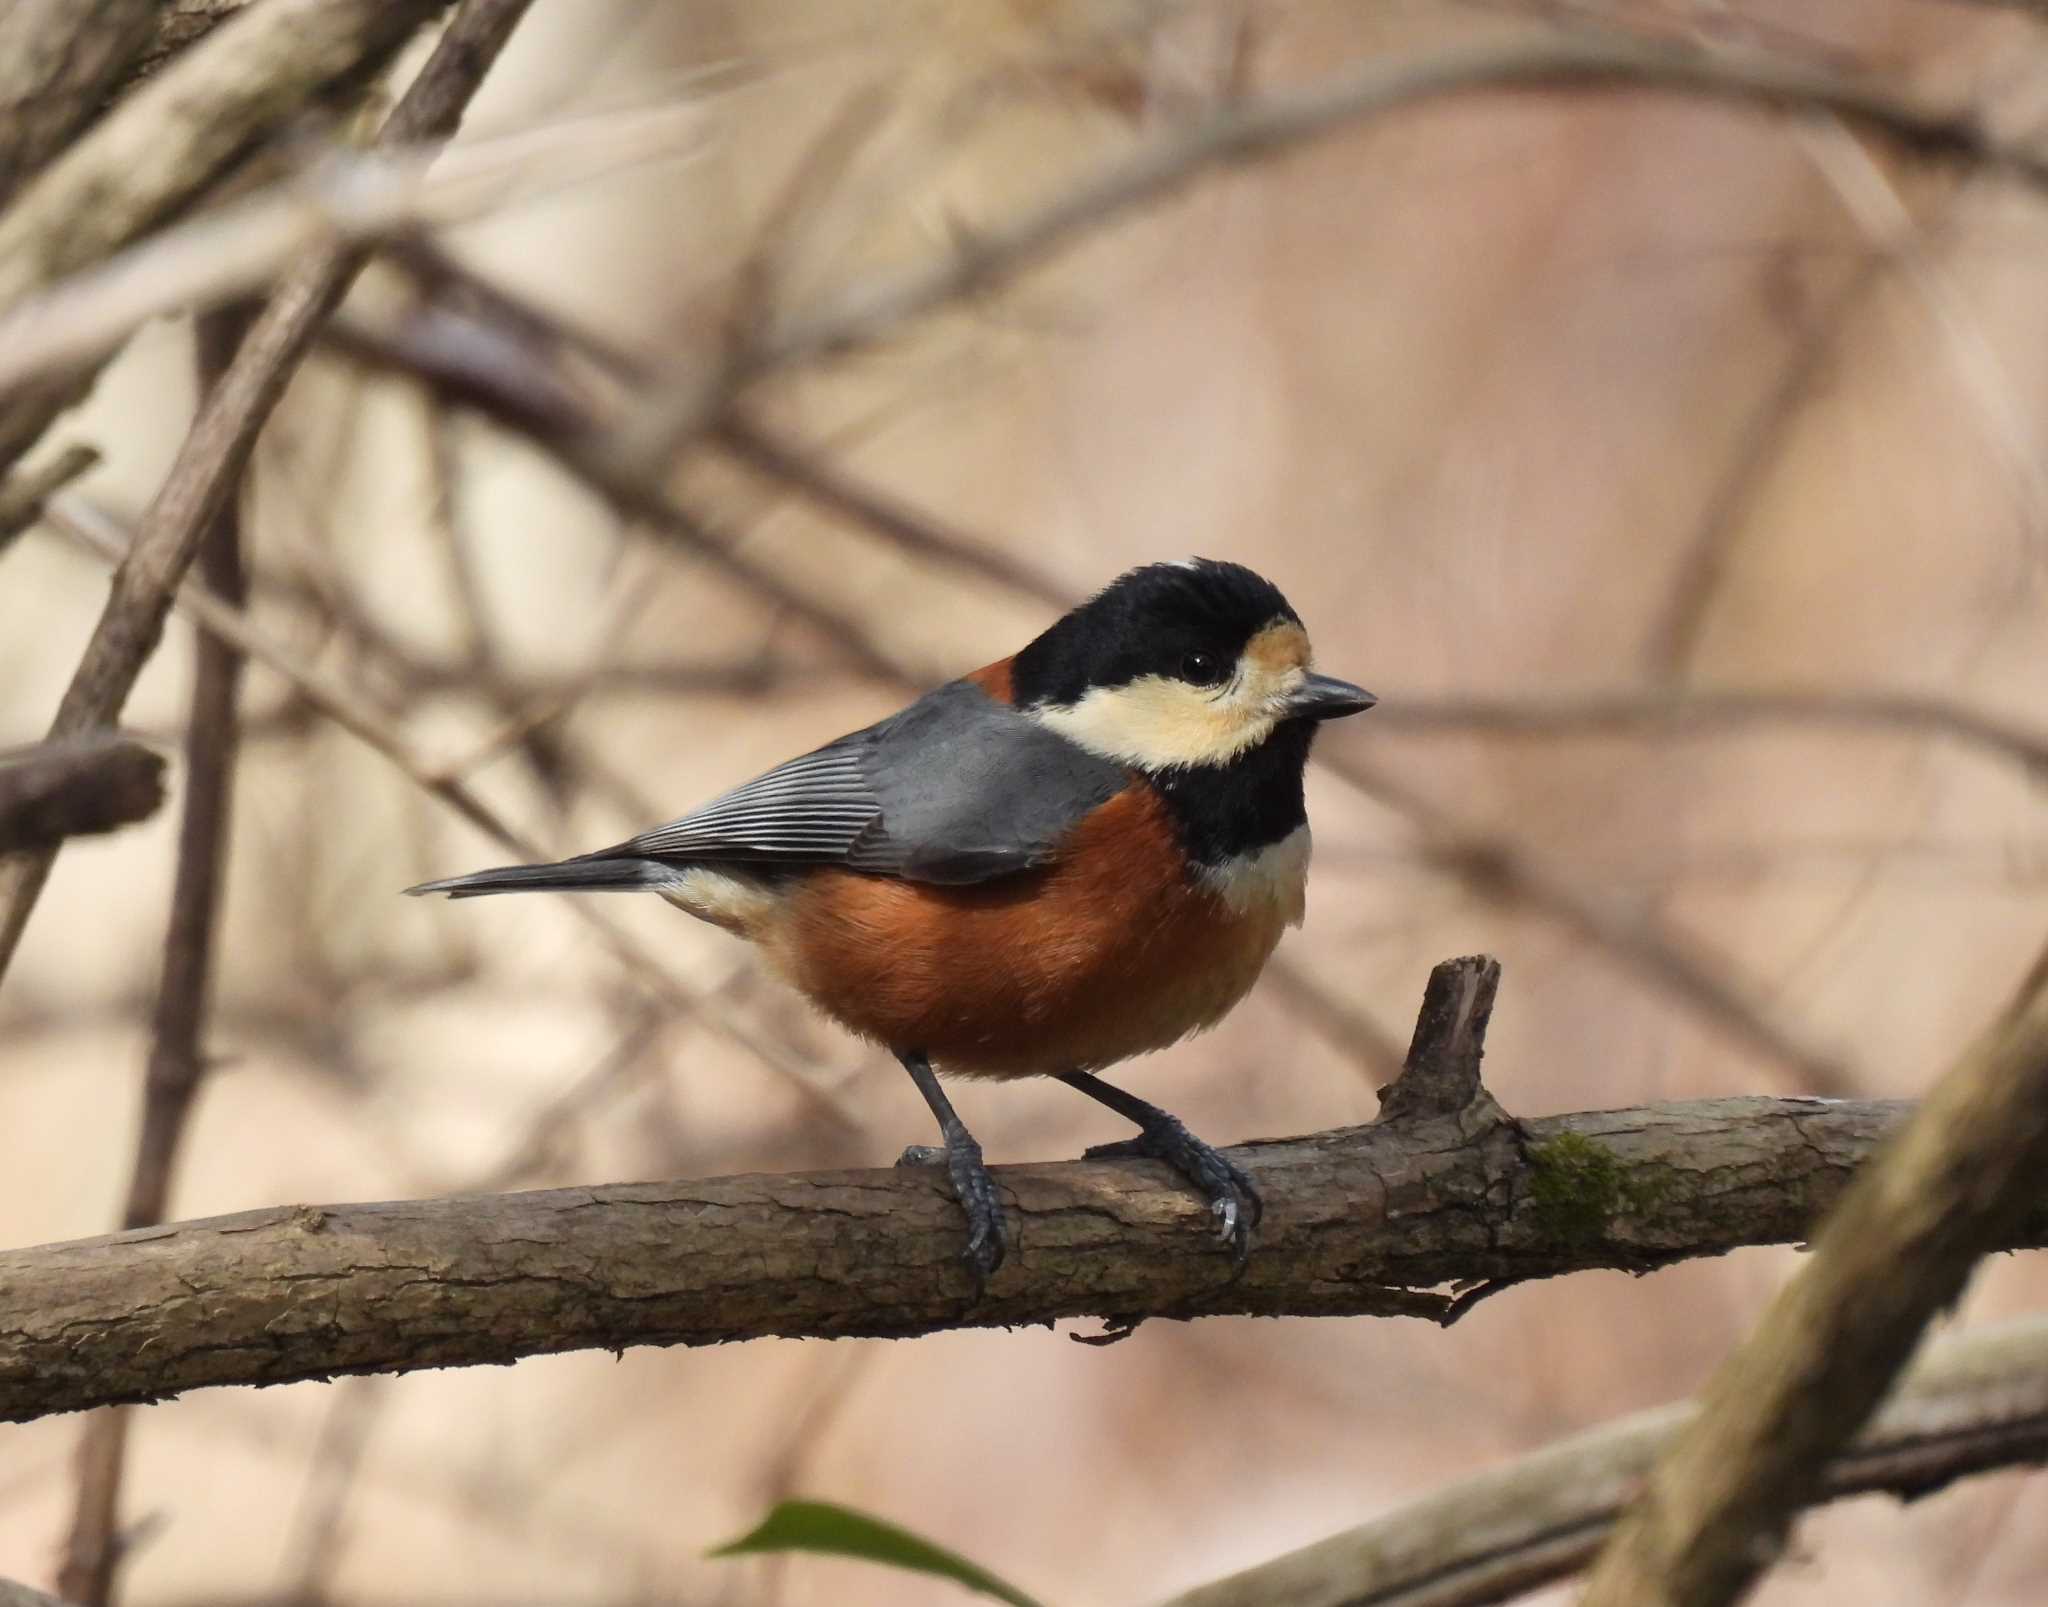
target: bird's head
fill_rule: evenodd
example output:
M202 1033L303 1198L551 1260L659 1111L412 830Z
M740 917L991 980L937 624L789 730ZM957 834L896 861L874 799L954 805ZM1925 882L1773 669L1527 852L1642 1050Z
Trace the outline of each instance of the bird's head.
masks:
M1011 665L1012 696L1019 707L1084 748L1151 773L1232 765L1280 736L1304 758L1315 723L1372 708L1375 698L1355 685L1313 672L1309 639L1298 615L1277 588L1252 570L1234 563L1197 558L1132 569L1058 621L1017 655Z

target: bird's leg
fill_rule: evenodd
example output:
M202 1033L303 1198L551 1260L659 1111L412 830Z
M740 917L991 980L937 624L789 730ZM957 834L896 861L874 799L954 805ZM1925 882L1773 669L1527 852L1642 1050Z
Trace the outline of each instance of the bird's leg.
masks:
M1218 1220L1221 1236L1231 1242L1240 1264L1247 1258L1251 1233L1263 1216L1262 1200L1247 1175L1218 1151L1195 1136L1173 1115L1083 1071L1060 1073L1058 1079L1137 1124L1141 1130L1138 1138L1087 1148L1084 1159L1142 1156L1164 1161L1201 1191Z
M924 1052L900 1050L897 1055L937 1120L944 1143L943 1149L915 1145L905 1150L897 1165L923 1165L943 1160L968 1224L966 1257L980 1285L999 1267L1004 1257L1003 1214L993 1181L983 1161L981 1148L955 1112Z

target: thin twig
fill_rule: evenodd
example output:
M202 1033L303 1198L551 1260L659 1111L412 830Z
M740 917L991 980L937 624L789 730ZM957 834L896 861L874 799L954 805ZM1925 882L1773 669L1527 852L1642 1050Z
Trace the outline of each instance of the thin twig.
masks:
M1488 90L1660 91L1798 113L1831 112L1921 154L1961 159L2037 187L2048 187L2048 155L1988 130L1973 114L1921 105L1879 84L1748 52L1676 47L1625 36L1581 35L1460 47L1419 58L1376 59L1356 72L1306 90L1227 103L1213 116L1124 157L1020 219L979 232L954 255L858 289L833 306L788 326L720 372L676 374L614 444L615 467L630 478L660 472L681 444L715 423L744 388L775 372L870 345L929 313L996 287L1125 212L1160 201L1211 169L1273 156L1314 138L1425 101Z
M139 1227L161 1221L167 1208L177 1149L205 1064L203 1040L229 834L239 736L236 710L244 656L232 643L202 633L196 645L181 832L137 1151L122 1226ZM239 508L232 498L215 514L199 555L201 585L227 608L242 608L247 591ZM204 388L220 382L249 323L246 316L217 312L201 317L196 335Z
M100 454L91 447L73 444L47 464L32 470L18 471L0 482L0 556L4 554L13 541L36 521L47 498L87 472L100 461Z
M385 333L342 319L328 333L361 358L408 373L442 395L472 406L527 435L591 432L601 429L558 365L566 354L584 358L630 392L655 377L646 362L585 326L495 282L445 253L427 237L408 234L390 243L386 252L436 305L463 317L463 330L443 327L444 339L428 346L418 339L423 326ZM1051 572L1008 552L1009 545L951 527L935 515L860 479L761 419L736 408L712 433L711 443L742 465L819 509L883 537L912 556L966 571L1063 610L1078 600L1073 589ZM774 254L761 245L750 261Z
M1649 735L1686 739L1779 726L1841 726L1856 730L1931 735L1957 741L2019 764L2037 778L2048 782L2048 729L1998 716L1980 707L1938 695L1846 689L1727 691L1623 691L1485 698L1401 698L1387 700L1374 714L1375 728L1428 733L1473 733L1512 738L1595 737L1617 735Z
M1888 174L1855 134L1838 119L1825 119L1809 130L1804 144L1851 218L1883 258L1898 262L1903 283L1912 290L1935 332L1962 394L1980 418L1988 445L2017 488L2024 529L2033 542L2048 540L2048 473L2042 466L2029 406L2022 402L2011 366L1961 285L1934 253L1924 230Z
M1777 374L1768 394L1741 425L1733 452L1683 542L1666 596L1657 609L1640 651L1644 669L1651 678L1666 685L1678 683L1697 650L1713 607L1729 574L1756 495L1798 434L1793 423L1825 382L1852 318L1888 280L1889 260L1875 255L1865 257L1851 278L1805 331Z
M343 1541L345 1508L372 1431L390 1392L381 1378L351 1380L334 1391L309 1462L307 1481L291 1523L285 1555L292 1560L280 1571L293 1582L291 1595L310 1604L328 1599Z
M410 782L518 857L531 861L557 857L503 820L464 781L421 758L379 710L347 688L318 673L251 624L243 614L188 588L177 593L174 606L203 630L225 640L250 659L284 678L305 703L391 762ZM570 905L600 936L615 955L677 1010L695 1013L731 1041L747 1049L787 1080L809 1109L844 1131L858 1130L860 1123L844 1102L822 1087L809 1070L768 1044L715 992L691 987L672 975L621 926L581 899ZM126 548L106 515L82 500L59 496L45 510L49 523L108 562L119 563Z
M162 1220L167 1206L177 1149L206 1063L202 1041L238 740L234 713L242 655L219 638L203 637L198 645L187 753L185 798L165 962L154 1014L153 1042L144 1085L143 1111L122 1225L135 1228ZM110 1413L88 1428L80 1464L93 1474L81 1494L62 1573L67 1593L91 1607L106 1601L121 1552L113 1528L126 1439L125 1427ZM231 498L219 511L202 543L200 562L205 584L229 606L239 606L245 594L238 512ZM247 318L226 312L202 316L198 331L202 391L219 381L247 324Z
M237 17L156 77L127 96L24 188L0 217L0 307L11 306L53 282L102 259L190 200L252 146L304 115L325 96L345 96L380 70L446 0L271 0ZM91 384L91 367L19 389L0 385L0 469L8 466Z
M1723 967L1667 925L1591 894L1545 856L1500 835L1460 820L1439 801L1426 797L1384 767L1347 754L1324 759L1330 771L1409 820L1419 830L1429 854L1482 893L1526 905L1558 923L1632 973L1679 1000L1742 1045L1793 1073L1800 1091L1839 1097L1855 1087L1837 1058L1801 1042L1790 1030L1772 1020Z
M555 374L516 363L517 346L466 342L431 353L409 332L391 332L350 320L337 329L337 342L344 353L424 379L445 400L471 408L531 440L629 520L643 527L653 538L692 559L705 561L837 646L860 672L890 683L927 685L919 667L902 660L835 605L803 592L735 542L721 537L706 519L688 507L661 482L622 475L600 442L603 430Z
M162 488L145 514L129 553L116 573L107 605L52 722L51 736L64 736L109 723L116 717L158 640L175 593L208 525L232 493L261 429L325 316L345 293L363 259L356 251L329 247L295 267L264 308L218 386L210 390ZM446 138L459 122L461 112L531 0L463 0L434 51L389 117L379 138L389 144ZM54 851L23 858L0 875L0 979L4 976L54 862Z
M567 122L438 148L333 151L287 181L159 230L105 261L53 283L0 313L0 392L42 382L74 365L108 355L147 319L190 305L207 306L248 297L270 285L306 253L342 246L366 247L431 223L451 223L534 199L637 164L696 155L704 146L704 119L699 101L590 114Z
M1981 708L1933 695L1860 690L1703 691L1627 691L1493 699L1393 699L1375 714L1376 729L1473 730L1504 736L1648 732L1683 737L1772 722L1903 729L1950 737L2010 758L2037 773L2048 774L2048 730L2001 718ZM647 373L634 357L431 249L412 243L405 254L409 267L424 262L423 285L453 294L481 319L499 320L520 345L493 344L487 322L472 326L469 336L430 349L358 323L338 324L346 348L364 359L396 368L548 447L550 436L598 434L608 427L591 416L564 376L550 366L551 355L572 348L631 384ZM1048 571L1009 556L982 534L970 534L827 463L771 426L736 411L716 425L710 439L734 458L819 506L886 537L911 556L961 568L1057 608L1072 607L1076 593ZM499 353L487 385L471 367L468 380L444 366L460 353L489 347ZM925 677L899 670L896 677L912 683ZM871 644L856 649L871 658Z
M187 737L184 795L172 900L143 1087L142 1112L121 1226L132 1229L161 1222L167 1209L178 1148L206 1065L204 1040L238 747L236 710L242 655L229 644L209 635L198 642ZM79 1453L80 1485L58 1588L86 1607L105 1607L122 1553L116 1528L127 1438L126 1408L114 1408L88 1421ZM229 607L240 607L246 594L239 507L232 497L219 508L204 536L199 559L203 583ZM202 395L220 382L250 321L243 312L217 311L202 315L197 328L197 364Z
M113 1574L127 1546L118 1530L118 1505L131 1413L124 1407L111 1407L90 1421L80 1438L74 1461L76 1490L72 1522L57 1580L59 1594L85 1607L105 1607Z
M867 483L801 447L767 423L735 412L712 430L711 442L757 473L772 479L822 510L882 535L904 552L939 565L965 570L1063 610L1078 601L1074 589L1049 571L984 537L952 529L930 514Z

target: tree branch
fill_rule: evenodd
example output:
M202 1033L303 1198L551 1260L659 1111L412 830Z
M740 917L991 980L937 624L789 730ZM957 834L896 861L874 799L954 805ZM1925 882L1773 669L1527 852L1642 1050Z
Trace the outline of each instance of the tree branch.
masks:
M153 34L134 62L130 83L151 77L250 5L254 0L156 0Z
M158 0L19 0L0 11L0 206L99 110L104 97L149 41Z
M704 149L703 107L695 98L673 105L590 113L440 148L334 149L285 179L153 231L132 245L0 310L0 393L30 391L75 367L102 362L149 318L241 300L265 291L307 252L339 245L367 246L408 231L459 223L635 165L689 158Z
M1591 1561L1658 1456L1697 1417L1698 1404L1688 1401L1621 1418L1439 1490L1373 1520L1173 1598L1167 1607L1472 1607L1506 1600L1572 1574ZM1932 1349L1858 1441L1827 1468L1820 1495L1824 1501L1882 1492L1913 1500L1971 1473L2048 1459L2048 1319L2034 1318L1982 1333L1951 1338Z
M308 707L389 760L409 781L521 860L536 861L555 857L546 847L515 829L483 801L455 768L427 763L381 709L339 679L310 666L208 591L184 588L173 604L203 630L278 675ZM813 1115L843 1132L858 1131L861 1125L842 1100L822 1086L810 1067L770 1045L715 991L687 984L657 961L651 950L611 916L587 901L573 901L574 910L669 1009L696 1017L783 1076ZM84 501L68 503L60 497L49 505L50 523L113 565L121 563L130 549L103 513Z
M1419 792L1396 766L1366 760L1353 750L1323 754L1322 767L1413 822L1432 856L1483 894L1535 908L1632 973L1669 994L1745 1048L1788 1070L1796 1087L1834 1096L1854 1087L1837 1058L1808 1043L1753 1001L1747 988L1703 946L1631 903L1590 889L1550 856L1461 817L1455 807Z
M74 835L103 833L148 818L162 805L165 761L160 755L129 738L103 734L35 745L12 757L0 753L0 854L40 850Z
M1695 739L1805 725L1876 734L1925 735L1953 741L2021 766L2037 781L2048 782L2048 728L2003 716L1948 696L1851 688L1805 690L1638 690L1483 698L1405 698L1376 712L1376 729L1394 728L1426 734L1457 733L1540 740L1646 735L1675 739Z
M903 1335L1099 1314L1120 1322L1217 1314L1449 1316L1456 1304L1440 1287L1473 1279L1521 1280L1592 1268L1643 1270L1744 1245L1799 1242L1908 1108L1902 1104L1743 1098L1511 1121L1478 1088L1462 1109L1237 1149L1267 1201L1260 1242L1240 1277L1196 1199L1155 1163L1081 1162L999 1168L1011 1233L1009 1258L978 1304L960 1257L959 1212L942 1178L920 1169L736 1177L425 1201L281 1208L0 1254L0 1421L170 1395L195 1387L508 1361L539 1352L783 1336ZM1434 993L1471 1002L1446 1017L1453 1030L1418 1032L1417 1066L1440 1089L1479 1049L1479 978L1490 961L1449 961ZM2048 1208L2007 1235L2013 1247L2048 1244Z
M10 305L58 278L99 260L195 196L248 147L299 117L321 96L345 90L373 76L446 0L273 0L234 17L200 45L133 92L26 186L0 218L0 306ZM37 383L0 401L0 469L10 465L91 382L89 373Z
M1739 1598L1775 1557L1797 1511L1813 1499L1826 1464L1858 1433L1913 1352L1929 1320L1959 1296L1981 1255L2006 1246L2015 1225L2037 1210L2048 1163L2048 951L2044 951L2011 1007L1945 1077L1893 1142L1857 1180L1816 1240L1814 1258L1778 1296L1754 1332L1715 1375L1702 1395L1699 1419L1671 1446L1600 1558L1585 1598L1588 1607L1721 1607Z
M1263 159L1417 104L1488 91L1659 92L1787 113L1832 114L1917 154L1963 161L2036 188L2048 189L2048 157L2035 144L1987 128L1971 109L1927 105L1882 83L1755 52L1708 50L1583 31L1560 37L1489 42L1414 56L1380 57L1304 89L1231 103L1217 114L1143 145L1030 213L975 233L954 253L854 287L834 302L773 326L710 371L695 357L670 374L601 446L613 460L595 468L600 479L635 481L665 474L678 445L728 416L747 390L764 377L884 341L904 326L1009 281L1094 231L1223 167ZM382 223L366 231L361 217L309 214L302 195L287 194L270 210L285 231L217 232L226 219L208 219L186 226L208 236L207 249L182 254L183 275L151 274L151 288L109 286L107 296L55 297L56 307L17 308L0 329L0 366L16 384L66 350L104 346L164 307L240 293L275 270L278 255L299 249L307 229L386 233L407 214L386 195ZM163 75L166 80L277 6L269 4L230 24ZM0 307L20 298L7 279L5 220L0 220ZM69 329L58 339L37 331L55 319ZM7 462L5 420L0 418L0 466ZM133 99L156 92L161 80L146 85ZM82 260L97 261L117 240Z
M216 637L202 635L197 645L186 745L186 774L174 885L152 1022L152 1044L143 1080L142 1110L121 1226L132 1228L161 1222L168 1208L175 1163L193 1102L207 1066L204 1043L239 742L236 705L243 660L239 652ZM126 1409L116 1409L89 1419L76 1459L78 1488L57 1589L84 1607L105 1607L125 1549L117 1526L128 1429ZM231 496L215 515L199 555L200 572L209 590L232 606L242 606L247 588L239 504ZM249 325L248 309L215 309L199 316L195 363L201 394L219 383Z
M15 539L39 519L48 498L98 464L101 456L92 448L74 444L37 469L20 471L0 481L0 555L4 555Z
M1923 104L1872 79L1857 78L1756 52L1713 50L1582 31L1554 38L1487 42L1416 56L1381 58L1304 90L1229 103L1214 116L1139 149L1022 217L973 236L959 251L858 288L841 302L790 323L736 355L723 371L706 372L700 360L678 369L610 446L619 472L630 478L663 472L678 448L722 417L743 390L772 373L871 345L921 317L1008 282L1115 218L1161 201L1215 168L1269 158L1317 138L1420 103L1486 91L1662 92L1796 114L1829 113L1921 155L1961 160L2036 188L2048 188L2048 155L2029 142L2004 140L1973 113Z
M363 258L357 251L331 246L297 264L265 306L219 382L208 392L176 461L143 520L131 553L117 572L100 620L59 706L50 734L59 737L107 723L117 715L159 639L174 595L208 525L237 485L258 434L323 320L346 292ZM382 142L398 144L446 138L531 0L466 0L379 134ZM54 850L45 850L0 873L0 977L4 975L52 867ZM0 300L7 296L7 231L15 215L0 220ZM281 0L251 16L291 13L293 6ZM212 42L218 46L236 31L231 23ZM386 14L410 15L405 6L389 6Z

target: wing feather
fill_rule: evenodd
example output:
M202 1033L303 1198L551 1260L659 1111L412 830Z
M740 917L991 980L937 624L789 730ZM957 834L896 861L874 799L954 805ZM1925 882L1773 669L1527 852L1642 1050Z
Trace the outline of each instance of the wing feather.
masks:
M838 864L866 872L932 883L974 883L1047 863L1078 819L1129 783L1129 775L964 681L944 686L893 717L779 766L681 818L586 859L631 858L683 863Z
M678 860L756 860L829 861L843 858L880 815L881 806L863 779L859 739L867 733L860 733L783 764L674 822L641 835L605 853Z

